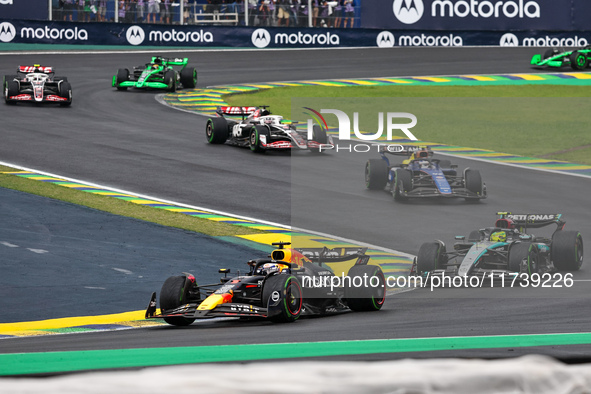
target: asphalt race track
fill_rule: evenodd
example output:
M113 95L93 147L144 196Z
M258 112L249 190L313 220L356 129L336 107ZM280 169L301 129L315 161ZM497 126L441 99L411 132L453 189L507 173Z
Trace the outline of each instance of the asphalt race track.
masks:
M184 203L230 212L340 236L415 254L422 242L440 238L449 243L456 234L466 235L473 229L491 225L496 211L564 213L568 229L580 230L585 239L591 234L591 214L588 203L591 179L457 159L453 160L461 167L479 168L488 187L490 198L475 205L457 201L396 204L387 193L365 191L362 170L366 159L375 155L337 155L329 153L326 157L278 154L255 155L247 150L223 146L207 146L204 134L205 118L156 104L153 92L117 92L109 84L118 67L129 67L146 62L149 54L120 54L0 55L0 73L10 75L17 66L38 63L55 67L73 85L74 101L71 108L64 108L0 105L1 131L0 160L48 172ZM536 289L506 288L415 290L389 298L380 313L352 313L319 319L306 319L281 327L281 336L274 324L238 321L198 323L183 329L165 327L92 334L9 339L0 342L0 352L133 348L139 347L225 344L423 337L588 332L591 321L590 291L591 271L588 258L582 270L574 274L575 284L571 289ZM406 48L315 51L282 51L274 53L259 51L174 53L170 56L187 56L199 72L198 87L222 84L312 79L533 72L527 64L535 49L511 48ZM506 357L535 352L562 358L581 358L589 355L590 346L427 352L419 356ZM104 313L119 312L121 301L104 304ZM410 355L400 352L395 355L363 356L363 359L398 358Z

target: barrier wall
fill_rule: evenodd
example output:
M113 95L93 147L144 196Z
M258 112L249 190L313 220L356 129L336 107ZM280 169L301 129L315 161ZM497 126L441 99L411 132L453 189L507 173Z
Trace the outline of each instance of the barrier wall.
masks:
M7 20L0 20L0 43L34 43L57 44L153 46L198 47L277 48L310 48L355 47L430 46L527 46L554 47L576 47L588 45L591 41L591 31L582 31L557 32L553 31L515 31L508 33L500 31L459 31L437 32L417 30L334 29L306 28L265 28L202 26L188 26L153 24L89 23Z

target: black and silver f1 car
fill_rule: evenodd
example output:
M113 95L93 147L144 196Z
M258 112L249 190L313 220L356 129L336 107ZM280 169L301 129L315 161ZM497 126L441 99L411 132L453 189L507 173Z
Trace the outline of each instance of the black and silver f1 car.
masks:
M545 66L549 67L558 68L568 66L575 70L584 70L590 66L591 58L591 44L577 50L567 51L554 48L546 50L544 54L537 54L532 57L531 61L531 65L541 67Z
M561 214L514 214L506 212L499 212L500 217L496 221L494 226L472 231L467 240L462 236L456 236L456 242L452 251L447 251L444 243L440 240L425 243L421 246L412 268L411 273L427 276L441 275L452 276L489 276L500 277L504 275L526 274L528 275L550 273L557 271L578 271L583 264L583 240L579 231L563 231L565 224ZM556 224L556 229L549 238L536 236L527 233L527 229L544 227Z
M297 250L284 247L290 243L275 243L277 247L268 258L248 261L249 272L228 278L229 269L220 269L219 272L224 274L219 284L198 285L195 276L189 273L171 277L164 282L160 294L160 314L157 310L156 293L153 293L146 313L146 318L161 318L171 325L182 326L189 325L197 319L205 319L217 317L243 317L264 318L276 322L292 322L302 315L322 315L350 311L375 311L381 309L385 299L385 279L381 267L368 264L370 256L365 255L365 249L341 248L337 251L328 248ZM349 269L347 276L337 277L326 263L350 261L354 260L355 264Z
M389 149L393 148L400 148L400 146L380 146L381 159L369 159L365 167L365 180L367 189L384 190L392 193L394 200L401 201L417 197L462 197L470 201L475 201L486 198L487 194L486 186L483 182L479 171L468 168L464 169L462 173L458 174L457 165L452 165L449 160L432 159L433 153L429 147L402 146L402 149ZM407 156L409 158L400 164L392 165L386 154Z
M315 124L309 139L307 133L297 131L294 123L284 123L283 117L278 115L271 115L266 106L256 107L230 107L222 106L216 112L220 117L207 119L206 132L207 141L212 144L222 144L227 142L232 145L248 147L254 152L260 153L269 150L289 150L293 148L315 152L320 152L324 149L334 148L334 143L332 137L326 134L326 130ZM225 115L242 116L242 121L226 118Z
M175 92L180 83L184 89L190 89L195 88L197 83L197 72L195 68L191 67L187 67L188 62L188 58L180 58L170 59L157 56L152 58L150 62L142 66L134 67L131 73L128 69L118 69L117 74L113 76L112 82L112 86L117 88L117 90L126 90L128 87L139 88L163 89L171 92ZM180 66L179 70L174 69L173 66Z
M58 103L62 106L69 106L72 102L72 88L66 77L55 77L53 67L43 67L39 65L31 66L19 66L16 75L7 75L4 77L3 90L6 104L14 104L18 102Z

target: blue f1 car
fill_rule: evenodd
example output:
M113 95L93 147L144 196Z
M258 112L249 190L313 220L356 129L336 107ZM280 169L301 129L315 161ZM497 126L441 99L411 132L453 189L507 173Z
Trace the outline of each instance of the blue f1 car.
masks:
M459 197L471 201L483 199L487 196L486 186L483 182L479 171L467 168L458 176L457 165L452 165L449 160L432 159L433 153L429 147L419 147L407 146L398 151L390 151L391 146L381 146L380 151L381 159L369 159L365 167L365 180L367 189L384 190L392 193L394 200L401 201L417 197ZM407 156L409 158L400 164L391 165L386 154Z
M434 276L461 276L500 277L504 275L527 274L525 275L552 273L558 271L578 271L583 264L583 240L579 231L563 231L565 224L561 214L512 214L508 212L499 212L500 218L496 220L494 227L489 227L471 232L467 240L462 236L457 236L453 251L447 251L444 243L439 240L422 244L411 270L411 275ZM550 238L535 236L527 233L528 228L539 228L555 224L557 227Z

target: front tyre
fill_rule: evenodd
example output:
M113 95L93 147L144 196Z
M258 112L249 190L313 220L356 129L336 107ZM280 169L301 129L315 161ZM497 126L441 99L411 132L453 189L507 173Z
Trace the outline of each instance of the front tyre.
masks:
M61 101L60 106L70 106L72 103L72 89L70 83L66 81L62 81L59 85L59 91L60 97L64 98L68 101L62 102Z
M116 77L116 89L120 91L127 90L127 87L118 86L122 83L129 81L130 77L129 76L129 70L127 69L118 69Z
M168 278L164 283L161 289L160 296L160 306L162 313L176 308L189 302L189 292L190 290L187 285L187 281L185 276L174 276ZM195 319L188 318L180 316L173 317L165 317L164 320L169 324L177 326L186 326L192 324Z
M261 136L265 136L266 142L269 143L269 129L265 126L256 125L252 127L249 138L249 145L252 152L259 153L264 153L265 149L261 140Z
M509 269L511 272L524 273L531 275L538 272L539 265L538 264L538 252L537 247L533 244L528 242L516 243L510 248L508 257ZM524 268L522 263L525 259L526 263Z
M469 191L477 195L479 197L469 197L465 199L468 201L472 201L476 198L484 196L484 187L481 175L479 171L475 170L468 169L465 171L464 178L465 188Z
M430 272L437 269L443 269L446 265L446 254L445 246L438 242L430 242L428 243L424 243L420 248L417 257L417 270L419 274Z
M273 309L276 313L269 316L269 320L281 323L292 322L298 319L301 313L303 304L302 291L301 286L297 278L294 276L282 274L277 274L267 278L264 282L262 296L262 303L266 306L269 311Z
M225 118L209 118L206 125L206 136L208 143L215 144L222 144L228 139L229 133L228 124Z
M192 89L196 87L197 83L197 72L195 68L190 67L186 67L180 71L180 81L184 89Z
M365 180L366 188L372 190L379 190L384 189L387 183L388 177L388 166L385 160L379 159L371 159L367 161L365 168Z
M175 92L176 90L176 76L174 71L172 70L167 70L164 74L163 82L167 85L166 91L167 90L170 92Z
M6 105L7 104L13 105L17 102L13 100L9 100L9 97L17 96L19 93L19 86L18 82L12 79L10 80L6 80L5 85L4 92Z
M553 262L556 269L563 271L576 271L580 269L583 263L583 242L581 234L577 231L558 231L552 236L551 253L551 259Z
M409 198L405 194L412 190L412 175L410 170L404 169L397 169L395 172L395 177L393 186L392 191L393 197L395 201L405 201Z
M313 125L312 136L312 140L318 143L323 145L327 144L328 140L327 133L326 135L326 130L322 129L319 125L315 124ZM321 153L321 148L319 147L317 148L310 148L310 151L314 153Z
M349 308L354 311L376 311L381 309L385 300L386 291L384 274L379 266L369 265L355 265L349 270L347 274L349 281L345 283L345 300ZM357 278L361 278L361 283Z

